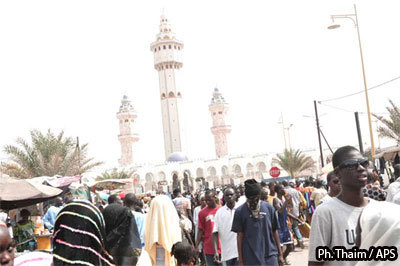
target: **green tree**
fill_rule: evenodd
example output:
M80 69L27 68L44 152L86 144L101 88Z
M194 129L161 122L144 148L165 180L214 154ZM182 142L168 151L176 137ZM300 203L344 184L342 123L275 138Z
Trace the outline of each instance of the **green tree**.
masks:
M98 181L110 179L125 179L132 178L135 172L134 170L128 171L123 170L119 171L118 170L117 168L113 168L112 170L105 171L95 179Z
M393 100L389 100L391 106L387 106L386 109L389 113L389 118L385 118L385 117L374 114L372 115L380 121L383 125L379 126L378 126L377 130L379 134L379 136L384 137L395 140L399 146L400 144L400 108L394 104Z
M299 173L303 171L304 170L315 168L315 162L311 157L304 154L299 150L287 149L285 149L283 153L284 154L277 154L275 159L274 157L272 161L272 162L277 164L278 165L288 173L293 178L297 177Z
M83 173L94 167L101 165L104 162L93 162L94 158L88 158L87 152L88 144L80 145L71 137L65 137L62 130L57 136L49 130L45 134L37 130L30 130L31 144L22 138L18 138L15 145L6 145L3 150L8 156L8 162L2 162L2 171L11 176L19 178L29 178L41 176L52 176L56 175L71 176Z

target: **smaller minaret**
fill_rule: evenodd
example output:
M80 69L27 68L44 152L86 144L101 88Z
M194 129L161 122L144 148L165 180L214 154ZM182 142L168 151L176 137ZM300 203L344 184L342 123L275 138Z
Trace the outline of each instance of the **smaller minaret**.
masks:
M121 145L121 157L119 161L120 166L127 166L133 163L133 148L132 150L133 143L138 142L139 138L138 134L134 133L133 126L137 117L137 115L130 101L126 95L124 95L121 104L117 117L119 121L120 131L120 135L117 135Z
M209 108L213 122L213 126L211 127L211 131L214 136L215 141L215 145L216 155L219 158L228 155L228 135L231 131L231 126L226 124L226 120L227 112L229 108L229 104L225 102L225 100L222 96L217 87L214 90L213 97L209 106Z

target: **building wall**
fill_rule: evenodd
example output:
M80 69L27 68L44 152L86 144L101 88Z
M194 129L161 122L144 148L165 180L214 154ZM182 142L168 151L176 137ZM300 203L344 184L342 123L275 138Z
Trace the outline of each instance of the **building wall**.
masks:
M183 186L182 184L185 172L187 175L193 185L193 189L199 188L202 184L202 182L197 182L195 178L204 178L204 181L216 185L230 184L234 181L242 183L247 179L254 178L260 182L263 173L266 174L271 165L272 156L265 154L259 154L257 155L229 156L220 159L200 160L181 162L166 163L157 165L145 165L136 168L139 181L141 186L149 188L161 181L167 181L170 190L172 193L173 175L176 174L183 190ZM248 172L249 163L252 167L252 171Z

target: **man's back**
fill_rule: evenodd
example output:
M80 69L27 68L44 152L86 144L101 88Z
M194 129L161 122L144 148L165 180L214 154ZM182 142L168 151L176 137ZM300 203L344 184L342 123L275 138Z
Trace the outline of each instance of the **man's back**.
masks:
M55 222L55 220L59 212L63 207L61 206L51 206L48 210L43 218L43 221L46 227L50 230L52 230Z
M400 179L399 177L396 181L390 184L387 190L387 194L386 201L391 202L393 202L393 199L396 194L400 192Z
M299 192L300 194L300 192L293 188L289 186L286 186L285 189L291 196L292 198L292 203L290 204L291 208L291 211L290 211L294 216L298 217L300 213L299 211L299 207L300 203L301 202Z
M321 199L325 197L328 193L327 192L324 188L318 188L312 192L310 199L314 201L316 207L321 204L320 203Z
M185 210L191 209L191 204L190 200L182 196L180 196L173 199L173 202L177 210L182 210L187 211Z

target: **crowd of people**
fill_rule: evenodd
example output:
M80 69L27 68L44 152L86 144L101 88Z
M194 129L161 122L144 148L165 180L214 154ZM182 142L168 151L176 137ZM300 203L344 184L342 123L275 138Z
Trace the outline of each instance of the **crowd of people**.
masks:
M326 182L320 180L288 181L264 183L251 178L238 186L227 185L220 188L182 193L180 188L174 189L172 195L158 190L155 196L143 199L130 192L122 197L116 194L109 196L107 206L97 206L88 200L57 198L43 217L43 224L52 235L52 255L41 252L31 252L37 254L36 260L32 259L32 253L27 261L45 265L205 265L296 265L296 262L289 262L288 255L296 249L304 249L304 237L309 238L309 265L397 265L396 261L352 260L331 260L318 257L318 248L323 247L333 250L335 246L350 249L357 247L367 250L374 247L400 246L400 165L394 165L395 182L384 188L378 179L379 172L375 171L368 160L355 147L345 146L335 152L332 159L334 170L327 175ZM23 256L14 259L14 250L23 251L30 248L34 227L28 210L24 209L20 213L21 218L10 231L4 223L0 223L0 265L14 265L19 258L19 265L24 265Z

